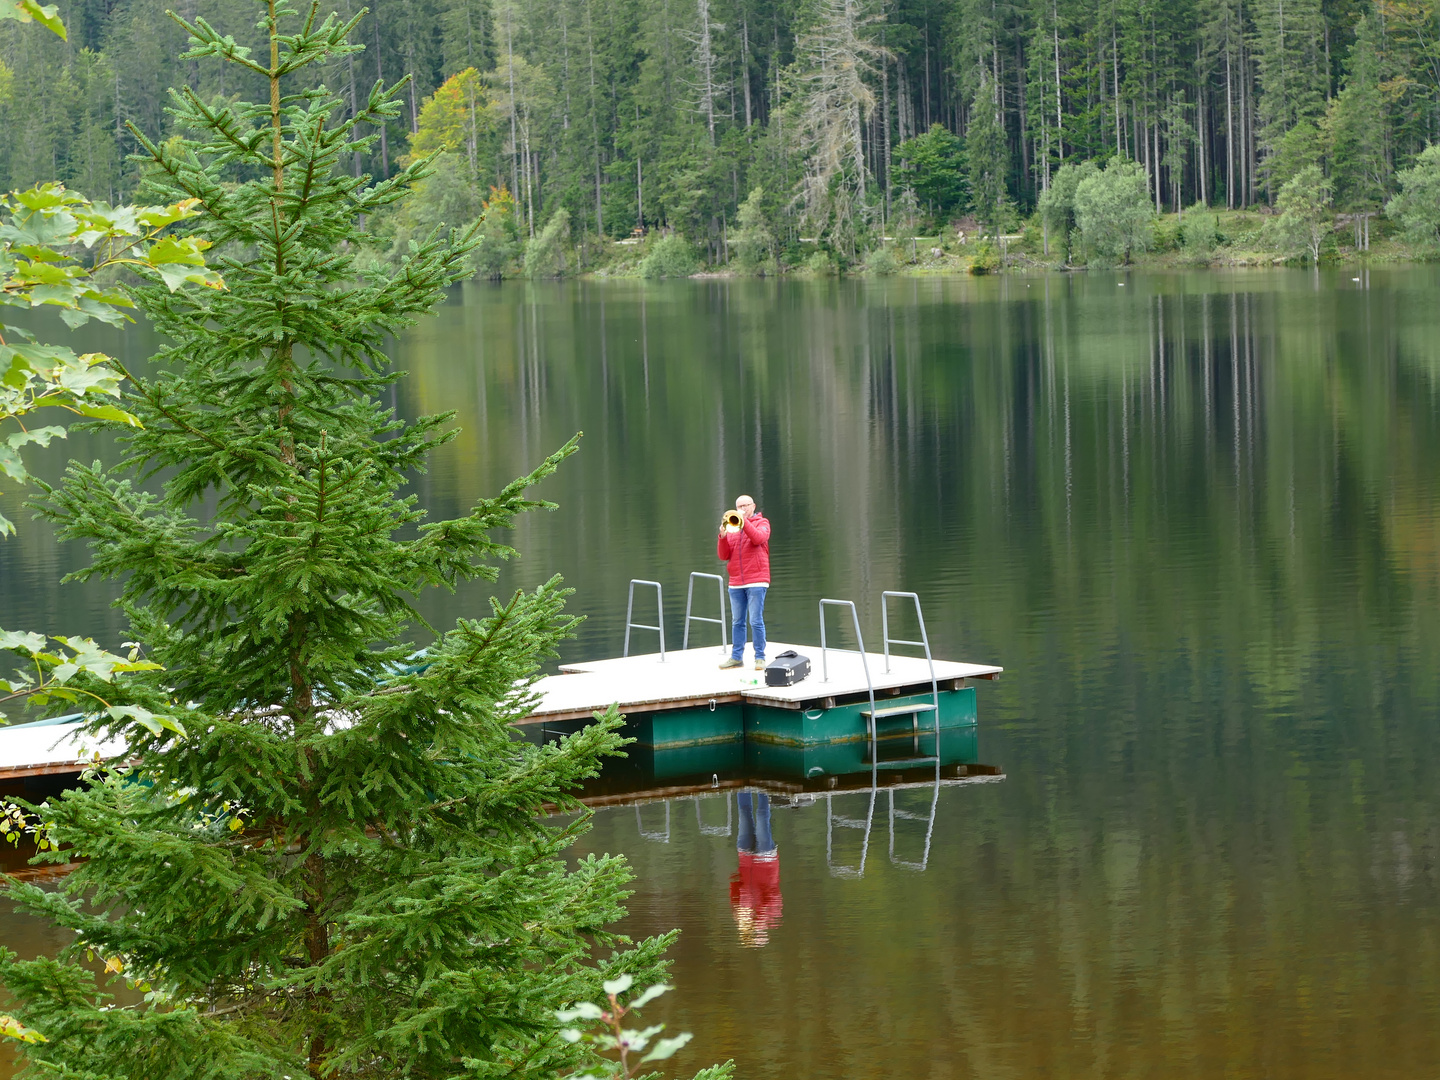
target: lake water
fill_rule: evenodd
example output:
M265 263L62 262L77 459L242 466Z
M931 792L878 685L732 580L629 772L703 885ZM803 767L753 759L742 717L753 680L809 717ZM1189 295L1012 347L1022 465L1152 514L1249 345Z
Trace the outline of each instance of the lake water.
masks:
M877 804L863 877L854 874L862 833L828 828L824 804L773 809L779 882L738 881L734 796L601 810L583 849L626 852L639 875L627 928L641 934L678 926L673 993L653 1015L697 1034L677 1068L734 1056L748 1078L1089 1076L1422 1077L1440 1060L1440 271L1424 268L1328 273L1294 271L983 279L469 285L398 345L403 412L456 410L463 432L416 487L433 514L454 515L583 429L582 449L542 491L561 508L522 523L502 590L564 573L588 622L566 658L619 654L629 578L663 581L671 646L679 641L685 574L716 569L712 535L721 508L746 491L775 525L769 629L780 640L815 641L819 597L854 598L867 636L878 634L881 589L919 591L938 656L1004 664L1004 680L979 688L979 760L1001 767L1004 779L941 789L930 820L931 792L900 791L893 843L886 792ZM105 587L55 584L85 557L21 517L21 537L0 543L0 626L123 637ZM482 610L483 591L431 600L427 614L445 620ZM3 938L24 952L54 945L32 922L10 919ZM141 329L94 343L138 358L148 349ZM82 458L107 452L94 436L74 435L67 449ZM847 796L833 812L863 815L865 796ZM53 477L66 446L36 462Z

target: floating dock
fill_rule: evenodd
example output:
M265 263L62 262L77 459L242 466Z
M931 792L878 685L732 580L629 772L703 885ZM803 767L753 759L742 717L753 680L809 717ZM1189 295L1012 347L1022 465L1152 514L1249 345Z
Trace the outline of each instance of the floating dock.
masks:
M1001 666L934 659L916 593L881 593L883 652L865 652L855 605L850 601L820 600L820 647L768 642L770 658L792 650L811 659L809 676L790 686L769 686L751 661L737 668L720 668L730 653L729 644L665 651L663 597L658 582L632 581L624 647L628 654L631 629L658 631L660 652L566 665L533 684L534 707L517 725L519 737L538 744L577 730L614 706L627 720L623 733L634 741L628 760L647 756L645 787L695 784L724 776L732 780L827 786L862 772L928 770L938 783L942 769L978 764L976 681L999 678ZM78 715L0 729L0 795L37 796L75 782L86 766L125 755L123 742L85 736ZM719 625L722 643L726 630L723 577L693 573L685 613L686 643L693 620ZM824 614L831 606L847 612L858 650L827 647ZM693 585L697 579L713 579L719 587L719 619L693 614ZM890 633L890 604L912 604L919 639L907 640ZM656 623L647 625L632 620L636 585L656 588ZM924 656L902 656L891 650L896 644L924 650Z
M773 656L792 649L812 659L811 675L790 687L767 686L748 660L743 668L719 669L719 662L730 653L714 646L564 665L560 674L543 678L534 686L540 703L519 725L556 733L574 730L613 705L627 718L626 733L644 747L663 749L736 742L761 743L800 748L919 734L976 725L975 691L970 680L994 680L1004 671L1000 666L943 661L845 650L816 648L772 642L767 650Z

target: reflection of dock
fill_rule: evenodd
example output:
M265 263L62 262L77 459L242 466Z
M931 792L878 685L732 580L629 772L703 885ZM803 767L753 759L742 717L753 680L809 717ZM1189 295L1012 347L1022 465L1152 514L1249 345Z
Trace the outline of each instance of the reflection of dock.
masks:
M648 841L668 844L675 804L691 802L702 834L729 835L732 827L731 801L742 790L766 794L777 809L796 809L825 804L828 864L835 876L863 875L873 830L879 816L888 832L891 863L919 871L927 866L940 789L1004 781L999 767L978 763L976 728L972 726L941 730L937 749L934 733L906 734L878 740L879 760L873 758L869 741L798 747L746 741L673 748L630 746L626 758L609 762L601 774L585 783L579 800L592 809L635 808L638 833ZM908 827L923 830L923 846L911 860L897 854L897 837ZM726 801L726 825L705 824L701 807L717 800ZM858 851L843 859L836 852L845 847L844 830L859 831ZM927 795L923 809L896 801L906 792Z
M730 836L735 826L733 809L736 796L745 791L768 796L767 809L799 810L824 804L826 864L833 877L861 878L866 870L874 831L879 830L886 838L889 863L901 869L923 873L928 867L942 788L998 783L1006 779L998 767L974 763L957 763L899 770L869 769L851 774L808 779L771 776L712 776L710 781L664 784L636 776L632 790L595 792L589 785L581 801L592 809L634 808L636 830L643 841L670 844L677 804L692 803L698 830L706 836ZM719 802L726 806L723 826L712 810L708 824L703 806Z
M737 778L655 786L638 790L581 795L580 802L593 809L633 806L677 800L700 800L746 789L758 790L794 805L807 805L816 801L818 797L857 792L866 793L872 791L872 775L866 773L812 780L791 780L771 778ZM881 769L875 779L880 790L926 789L1003 781L1006 776L997 766L982 764L959 764L941 768L938 778L935 769L922 767L898 772Z

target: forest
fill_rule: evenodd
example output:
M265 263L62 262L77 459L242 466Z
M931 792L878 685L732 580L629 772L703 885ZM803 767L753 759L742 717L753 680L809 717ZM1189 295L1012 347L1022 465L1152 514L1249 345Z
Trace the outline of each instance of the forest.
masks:
M852 258L888 233L938 228L968 212L998 233L1036 211L1063 167L1131 161L1156 212L1275 206L1284 184L1311 169L1332 212L1380 211L1440 127L1440 1L1399 0L778 0L373 0L357 31L366 48L316 75L358 112L377 83L404 83L402 114L383 128L372 150L349 162L355 173L386 177L417 156L441 151L440 167L402 216L373 224L398 249L433 224L489 219L491 269L550 231L578 248L658 229L681 234L711 263L750 243L763 258L803 238ZM113 201L137 196L143 178L137 133L159 141L181 134L167 108L169 87L188 87L209 101L254 95L245 72L208 70L184 56L186 36L164 8L253 45L259 6L225 0L78 0L58 5L71 34L65 42L0 22L0 185L13 189L56 178L93 198ZM345 18L362 11L359 0L330 4ZM563 265L565 256L537 245L535 258Z

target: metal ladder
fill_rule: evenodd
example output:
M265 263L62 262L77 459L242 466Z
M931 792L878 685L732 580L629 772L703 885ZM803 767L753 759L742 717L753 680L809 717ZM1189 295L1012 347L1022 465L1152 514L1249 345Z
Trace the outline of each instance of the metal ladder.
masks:
M864 874L876 800L877 788L872 770L872 785L868 795L868 806L864 820L843 816L834 812L832 804L836 794L849 795L863 794L860 792L826 793L826 804L827 845L826 849L827 867L832 877L861 878ZM858 865L841 864L837 865L834 860L833 845L833 836L835 828L846 828L864 831Z
M730 645L727 629L729 624L725 618L726 580L722 575L699 572L691 572L688 581L686 609L682 650L688 649L688 643L691 621L698 621L717 624L721 629L721 642L722 652ZM719 619L712 619L692 614L693 590L696 578L711 579L717 581L719 600Z
M884 719L910 716L918 752L919 718L922 713L930 713L933 721L934 755L922 755L886 762L889 767L905 767L934 764L938 774L940 759L940 716L938 686L930 645L918 594L911 592L885 591L881 593L882 607L882 634L886 673L890 672L890 651L892 645L903 645L923 648L929 671L932 691L932 703L899 705L876 710L873 703L869 714L862 710L862 715L866 717L872 733L872 759L878 763L878 754L874 752L874 732L877 722ZM913 602L920 633L920 640L911 640L891 636L889 630L889 603L893 599L909 600Z
M623 656L629 656L630 634L632 628L657 631L659 635L660 655L660 663L665 662L665 645L663 609L663 590L660 582L641 579L632 579L629 584ZM657 599L657 623L653 625L633 623L634 588L638 585L655 587Z
M893 788L888 791L889 801L888 823L889 831L889 858L892 865L906 869L922 872L927 868L939 798L940 786L938 771L932 790L932 795L928 815L908 811L896 808L896 792ZM908 861L896 857L896 821L924 821L926 825L923 852L920 862Z

